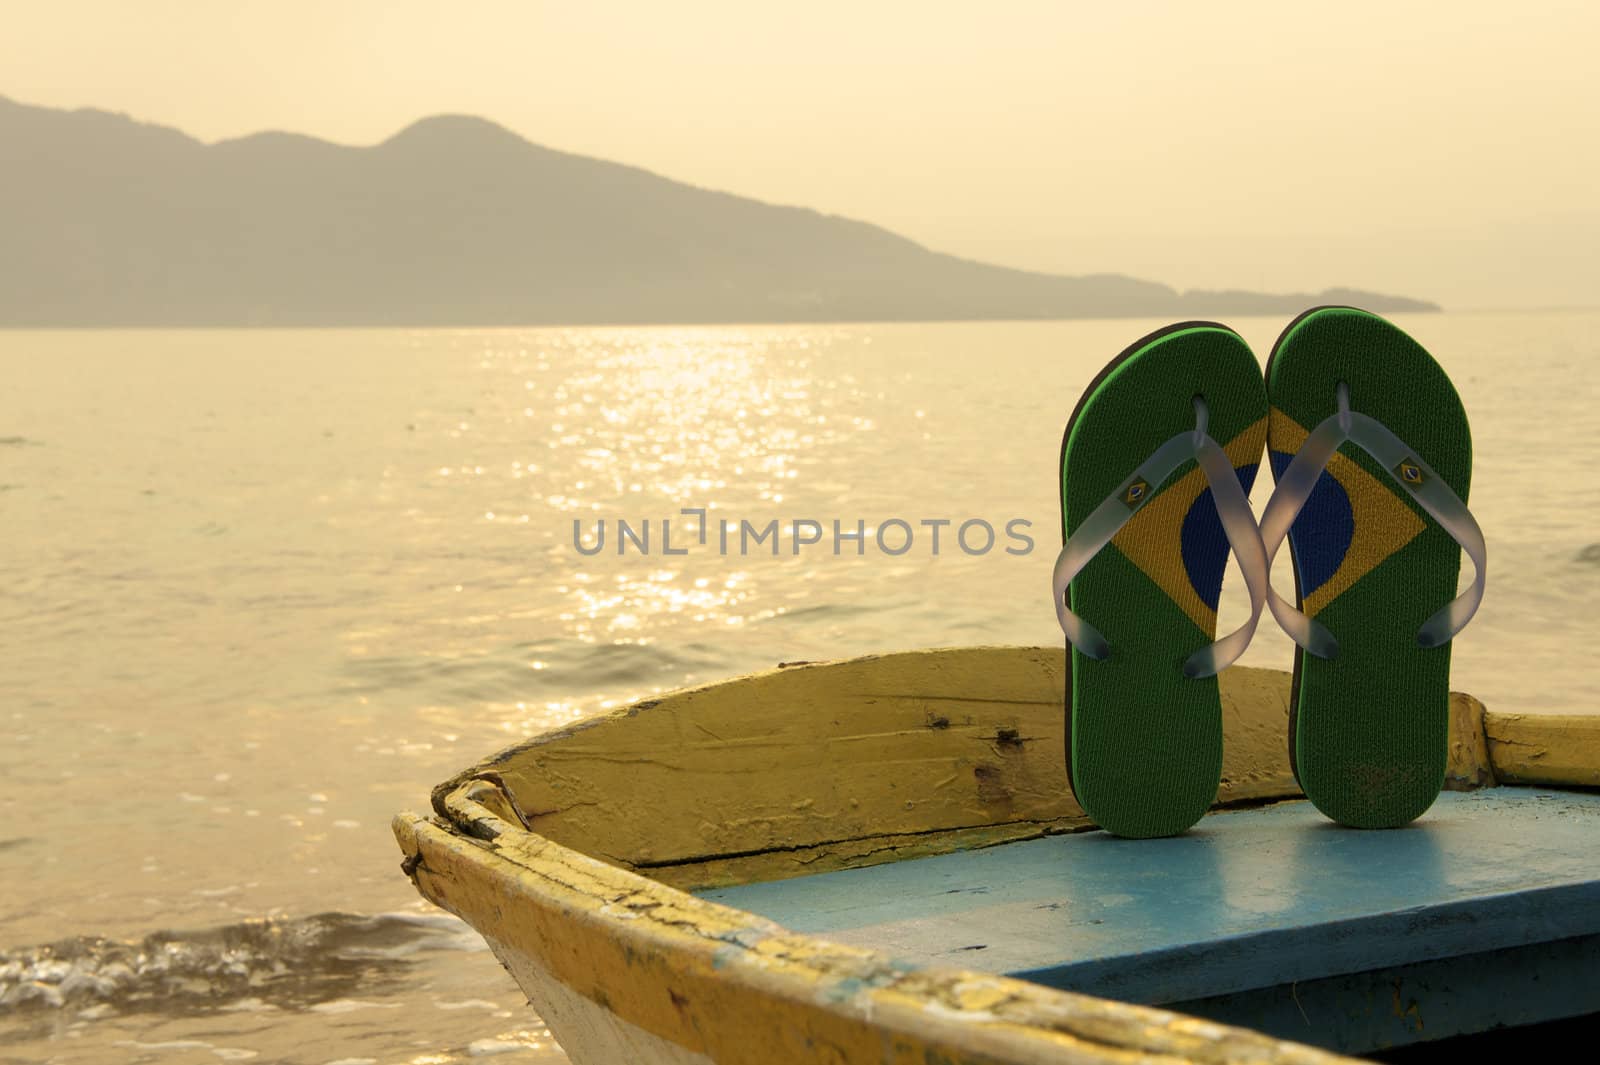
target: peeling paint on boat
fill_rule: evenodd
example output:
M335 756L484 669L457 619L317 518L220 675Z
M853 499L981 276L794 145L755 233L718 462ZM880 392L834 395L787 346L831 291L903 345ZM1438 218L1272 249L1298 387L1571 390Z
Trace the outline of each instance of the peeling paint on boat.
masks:
M839 1062L920 1065L1253 1061L1306 1065L1343 1060L1317 1050L1165 1011L1060 992L1002 976L949 968L916 968L865 949L825 942L690 895L683 890L777 878L949 852L1084 828L1088 822L1071 798L1061 766L1063 665L1060 648L965 648L794 666L656 698L510 748L435 788L433 818L403 814L394 821L408 872L423 895L465 919L485 936L575 1062L764 1065ZM1233 669L1221 677L1226 749L1220 803L1255 803L1297 795L1285 753L1288 677L1274 671ZM1452 696L1450 779L1462 788L1494 781L1481 704Z

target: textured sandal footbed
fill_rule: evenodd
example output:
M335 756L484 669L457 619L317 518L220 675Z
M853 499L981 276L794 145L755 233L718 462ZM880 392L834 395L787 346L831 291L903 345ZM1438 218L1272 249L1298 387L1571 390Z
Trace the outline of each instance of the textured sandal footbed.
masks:
M1422 648L1415 632L1431 614L1455 595L1460 565L1460 549L1361 448L1347 443L1330 464L1289 533L1298 605L1331 630L1341 647L1334 660L1318 659L1297 647L1290 707L1289 750L1295 777L1317 808L1335 821L1357 827L1396 827L1425 812L1442 787L1447 749L1450 646ZM1347 383L1352 408L1377 418L1409 444L1466 501L1472 468L1470 431L1459 398L1438 363L1406 333L1375 315L1345 306L1308 310L1283 331L1266 366L1271 413L1269 448L1275 477L1290 461L1302 435L1335 411L1337 384Z
M1098 825L1118 835L1141 837L1175 834L1192 825L1214 801L1221 769L1221 713L1216 678L1186 679L1180 671L1184 659L1215 639L1215 616L1200 624L1114 541L1071 583L1070 606L1105 635L1113 649L1110 658L1095 662L1068 646L1066 748L1069 782L1080 805ZM1242 338L1215 323L1191 322L1168 327L1133 344L1103 370L1078 404L1064 434L1060 465L1064 537L1116 488L1146 456L1175 434L1194 427L1194 395L1204 396L1210 412L1209 435L1229 449L1247 492L1254 478L1265 437L1266 402L1260 367ZM1183 549L1159 556L1156 565L1170 565L1191 586L1196 601L1214 610L1229 550L1207 489L1182 515ZM1159 486L1139 513L1155 512L1167 491L1190 476L1196 465L1189 461ZM1179 529L1151 529L1158 537L1175 538Z

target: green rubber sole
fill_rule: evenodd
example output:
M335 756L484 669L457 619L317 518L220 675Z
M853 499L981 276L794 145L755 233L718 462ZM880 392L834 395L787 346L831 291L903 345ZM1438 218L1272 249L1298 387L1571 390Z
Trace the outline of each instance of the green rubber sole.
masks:
M1289 534L1298 605L1328 628L1339 642L1338 656L1324 661L1296 647L1289 734L1291 765L1306 796L1331 820L1358 828L1398 828L1426 812L1442 788L1447 754L1450 646L1421 647L1416 632L1427 618L1456 594L1461 550L1364 451L1348 442L1333 460ZM1471 439L1465 412L1445 372L1421 346L1397 327L1375 315L1343 306L1308 310L1283 332L1267 365L1267 386L1272 409L1268 443L1276 476L1307 432L1336 410L1338 384L1348 384L1351 407L1388 425L1466 501L1471 471Z
M1067 646L1067 769L1075 798L1097 825L1119 836L1139 838L1173 835L1195 824L1216 799L1222 760L1221 708L1216 677L1188 679L1180 671L1185 658L1215 640L1214 608L1228 551L1219 526L1207 537L1205 518L1215 519L1207 490L1187 502L1203 479L1191 460L1158 486L1118 537L1087 565L1069 587L1070 607L1104 634L1113 652L1098 662ZM1260 366L1244 341L1233 331L1214 323L1190 322L1169 327L1141 339L1112 361L1086 391L1064 432L1060 468L1064 539L1159 445L1195 425L1194 396L1203 396L1209 409L1209 434L1227 449L1248 491L1265 443L1267 406Z

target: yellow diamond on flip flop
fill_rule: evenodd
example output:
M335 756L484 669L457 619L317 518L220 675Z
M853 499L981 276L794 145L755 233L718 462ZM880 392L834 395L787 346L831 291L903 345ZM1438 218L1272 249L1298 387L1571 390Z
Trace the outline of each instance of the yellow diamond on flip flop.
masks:
M1183 559L1181 532L1188 511L1207 486L1204 473L1196 466L1158 492L1146 489L1147 504L1138 507L1112 541L1119 551L1139 568L1209 638L1215 638L1216 610L1203 601L1194 587ZM1224 451L1236 468L1259 461L1268 422L1264 417L1224 445Z
M1341 486L1350 504L1354 525L1351 540L1333 574L1319 587L1306 592L1300 609L1315 618L1327 605L1422 532L1426 525L1395 491L1345 455L1337 453L1330 458L1325 471ZM1307 439L1307 431L1279 408L1272 409L1269 441L1271 450L1293 455ZM1412 491L1421 487L1421 482L1409 481L1401 466L1412 466L1425 483L1427 476L1413 457L1395 466L1394 475Z
M1416 460L1407 458L1397 465L1395 471L1400 481L1408 487L1414 489L1419 488L1426 482L1426 476Z
M1135 509L1139 506L1148 498L1150 491L1150 486L1145 480L1141 479L1128 486L1121 500L1131 509Z

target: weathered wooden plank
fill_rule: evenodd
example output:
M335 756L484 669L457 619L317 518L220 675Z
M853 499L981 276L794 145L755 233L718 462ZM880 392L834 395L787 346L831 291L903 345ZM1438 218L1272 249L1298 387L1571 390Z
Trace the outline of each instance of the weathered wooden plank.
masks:
M1347 1059L1207 1021L1047 989L1023 982L959 969L915 969L868 950L798 936L756 916L721 907L569 850L509 824L457 791L446 804L454 819L491 838L475 839L411 814L397 818L394 827L418 890L480 930L537 1002L548 1003L552 1031L581 1065L611 1065L606 1049L626 1044L645 1063L710 1061L722 1065L929 1065L1131 1065L1133 1061L1323 1065Z
M822 848L849 841L1006 824L1050 824L1082 816L1064 786L1061 723L1062 652L1057 649L1004 648L910 653L783 669L672 694L534 741L475 767L469 774L492 778L511 796L527 827L579 849L633 867L712 861L763 851Z
M1496 778L1502 782L1534 785L1600 787L1600 715L1537 715L1492 712L1485 715L1484 726L1489 756Z
M761 915L793 930L876 950L915 965L970 964L1052 986L1135 1002L1162 1004L1578 936L1600 933L1600 855L1591 844L1600 830L1600 795L1502 788L1466 794L1446 793L1422 819L1402 831L1362 832L1337 828L1303 801L1210 816L1183 837L1124 842L1097 834L1036 840L933 858L701 893L708 900Z
M1476 699L1466 694L1452 692L1449 698L1449 741L1445 785L1447 790L1466 791L1493 786L1497 783L1487 748L1484 722L1486 714L1484 706Z
M473 767L435 790L436 804L465 779L491 779L504 791L522 825L574 849L682 886L738 883L892 860L1083 827L1086 823L1066 784L1063 762L1063 652L1060 648L982 647L909 652L781 669L669 694L518 745ZM1235 667L1221 676L1225 742L1220 804L1298 795L1286 760L1287 674ZM1453 696L1451 778L1463 787L1490 782L1481 740L1481 706L1466 696Z

